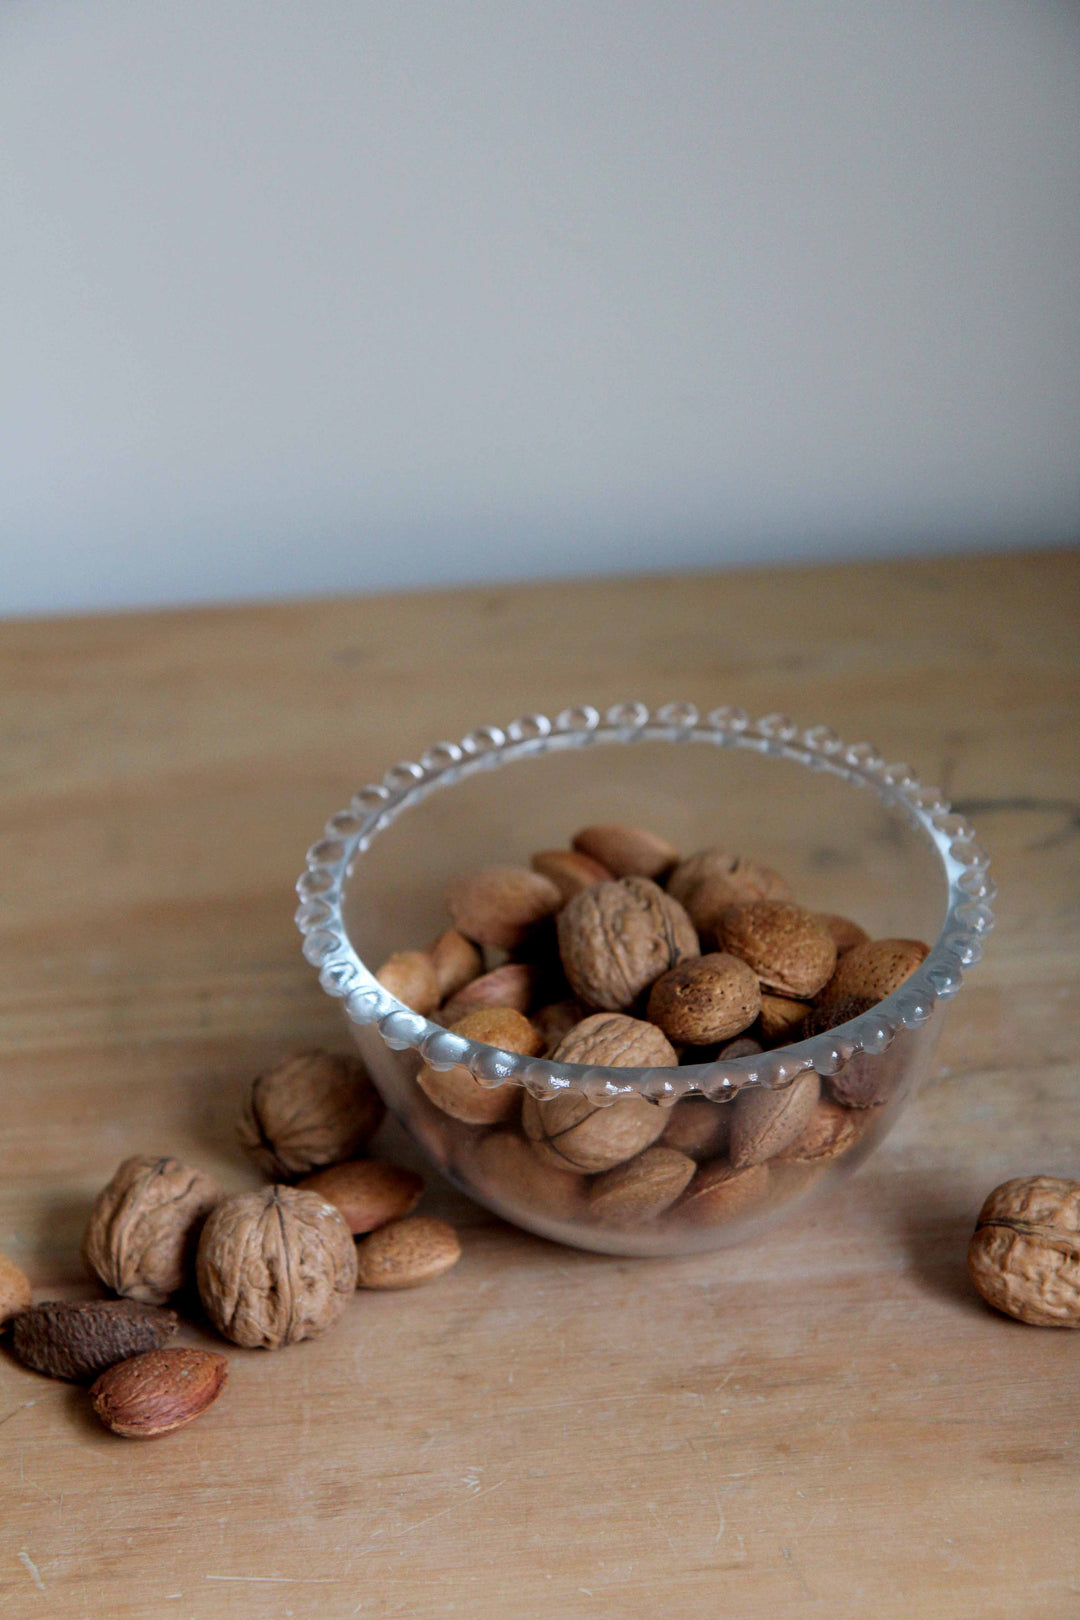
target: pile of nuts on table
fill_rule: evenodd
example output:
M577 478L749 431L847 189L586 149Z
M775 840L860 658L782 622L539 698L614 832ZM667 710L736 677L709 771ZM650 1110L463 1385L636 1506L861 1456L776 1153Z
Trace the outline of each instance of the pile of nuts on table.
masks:
M258 1190L227 1195L202 1171L171 1157L144 1155L125 1159L91 1206L82 1252L90 1272L116 1297L80 1302L48 1301L33 1305L30 1283L22 1271L0 1253L0 1329L10 1328L12 1352L24 1365L46 1375L90 1384L92 1406L108 1428L127 1437L150 1438L185 1426L215 1402L227 1381L227 1358L219 1352L169 1345L181 1322L167 1301L185 1297L223 1337L242 1347L274 1349L324 1332L339 1320L356 1289L396 1290L432 1281L454 1266L462 1251L455 1230L443 1220L411 1214L425 1189L422 1177L398 1165L362 1156L384 1116L384 1106L359 1059L322 1052L297 1053L253 1081L239 1124L240 1139L271 1182Z

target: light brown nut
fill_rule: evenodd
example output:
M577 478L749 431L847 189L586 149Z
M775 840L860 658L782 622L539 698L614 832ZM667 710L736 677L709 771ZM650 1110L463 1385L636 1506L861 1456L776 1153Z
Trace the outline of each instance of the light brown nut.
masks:
M668 879L666 891L685 907L699 933L711 934L718 912L727 906L762 899L790 899L790 887L784 878L772 869L752 860L742 858L718 847L712 847L693 854L677 866Z
M509 1083L491 1087L482 1086L465 1065L459 1064L441 1072L424 1063L417 1075L417 1083L429 1100L444 1113L467 1124L495 1124L508 1118L518 1107L521 1096L520 1087ZM477 1009L468 1013L451 1026L452 1033L520 1055L537 1056L543 1051L543 1038L527 1018L512 1009L492 1007Z
M876 1054L858 1051L827 1077L827 1086L834 1099L846 1108L867 1109L883 1105L896 1089L904 1070L904 1036L900 1033L884 1052ZM833 1003L824 1003L811 1008L802 1032L806 1038L826 1032L852 1020L871 1008L875 1003L867 998L845 998Z
M547 878L524 867L495 864L452 880L446 891L446 904L455 928L479 944L511 949L520 944L531 929L562 906L562 896L558 888Z
M580 829L572 839L572 849L597 861L616 877L640 877L659 880L679 861L678 851L665 839L649 830L613 824L597 824Z
M530 1142L513 1131L499 1130L485 1133L465 1149L461 1169L470 1187L507 1210L508 1214L522 1213L560 1221L572 1219L581 1212L586 1181L582 1174L547 1163L535 1152Z
M299 1183L298 1190L314 1193L338 1209L353 1235L366 1233L392 1220L403 1218L412 1212L424 1191L424 1180L415 1172L393 1164L371 1159L364 1159L344 1163L318 1172Z
M415 1216L381 1227L357 1244L357 1287L386 1290L413 1287L434 1280L450 1269L460 1257L461 1249L457 1234L449 1224L433 1217Z
M271 1349L317 1335L336 1323L356 1285L356 1249L351 1232L339 1210L315 1194L283 1185L228 1197L211 1213L204 1227L197 1252L196 1275L202 1305L218 1331L238 1345Z
M733 1110L730 1103L721 1104L702 1096L691 1096L679 1100L669 1111L667 1124L661 1139L663 1145L674 1148L700 1162L716 1158L725 1153L729 1144Z
M575 994L588 1005L612 1011L627 1011L661 974L699 954L698 938L686 913L655 884L638 876L590 887L568 902L558 917L558 938L564 971Z
M531 1020L537 1029L544 1043L544 1053L551 1054L573 1028L587 1017L587 1009L574 999L570 998L550 1003L532 1014Z
M219 1353L189 1348L154 1349L118 1363L102 1373L90 1390L94 1410L105 1426L122 1437L151 1438L182 1428L206 1411L218 1398L228 1378L227 1358Z
M430 947L428 953L435 971L439 1001L443 1002L456 995L482 974L484 963L480 949L456 929L451 928L440 934Z
M426 953L418 951L401 951L393 954L378 970L375 976L379 983L400 1001L423 1017L428 1017L437 1009L441 998L436 970L431 957Z
M615 1225L632 1225L653 1220L673 1204L683 1192L697 1170L694 1159L670 1146L658 1145L647 1149L633 1159L597 1176L590 1184L588 1199L589 1214L594 1218Z
M11 1318L30 1307L32 1302L32 1290L29 1280L20 1268L4 1254L0 1252L0 1332Z
M807 1002L779 995L763 994L761 998L760 1023L761 1032L768 1045L773 1046L796 1041L802 1038L802 1027L811 1008Z
M522 962L507 962L490 972L477 977L451 998L440 1011L439 1018L448 1028L468 1013L480 1008L509 1007L521 1013L527 1012L533 998L539 974L535 964Z
M560 891L564 901L571 899L576 894L598 882L610 881L614 874L600 862L575 850L559 850L543 850L532 855L529 862L533 869L553 882Z
M799 1136L774 1156L775 1162L800 1163L826 1162L844 1156L861 1136L869 1117L866 1113L857 1113L843 1107L827 1097L821 1096L809 1121Z
M769 1194L770 1171L766 1164L756 1164L738 1171L724 1160L701 1166L671 1213L695 1224L710 1225L722 1224L752 1210L765 1202Z
M551 1060L561 1063L573 1063L604 1067L637 1068L668 1067L677 1065L677 1054L665 1035L654 1024L617 1013L595 1013L583 1018L568 1031L553 1052Z
M836 948L829 934L812 913L788 901L756 901L726 908L716 920L716 933L720 948L744 959L755 971L764 989L797 999L808 999L826 984L835 966Z
M323 1167L355 1157L378 1128L386 1110L360 1060L319 1050L293 1055L255 1080L238 1124L239 1139L265 1173L278 1181L290 1181Z
M836 946L838 959L856 946L865 943L869 940L869 935L861 926L841 914L825 913L817 913L819 921L826 927Z
M985 1300L995 1308L1023 1322L1039 1326L1080 1328L1080 1182L1045 1176L1010 1179L995 1189L983 1204L968 1250L968 1268L974 1285Z
M542 1102L526 1093L522 1110L522 1128L544 1162L559 1168L594 1173L605 1170L637 1155L661 1136L667 1120L662 1110L640 1095L622 1098L601 1108L580 1093L566 1093Z
M814 998L820 1005L827 1006L849 999L864 999L868 1005L873 1005L889 996L913 974L928 954L929 947L920 941L903 939L868 940L846 952L837 963L834 971Z
M173 1311L124 1299L73 1303L52 1301L25 1310L12 1324L12 1350L20 1362L45 1376L76 1381L90 1381L110 1366L137 1353L162 1347L177 1330L179 1320Z
M784 1088L748 1087L739 1092L734 1100L730 1147L730 1157L733 1168L740 1169L764 1162L781 1152L800 1137L812 1118L820 1096L820 1077L811 1069Z
M148 1155L125 1159L92 1206L83 1238L82 1252L85 1261L106 1287L125 1297L151 1304L162 1304L183 1286L189 1275L202 1222L221 1196L221 1191L209 1176L173 1158Z
M653 985L648 1000L648 1019L660 1027L673 1042L702 1045L731 1039L750 1026L759 1014L762 998L756 975L746 963L728 953L712 953L681 964L660 977Z

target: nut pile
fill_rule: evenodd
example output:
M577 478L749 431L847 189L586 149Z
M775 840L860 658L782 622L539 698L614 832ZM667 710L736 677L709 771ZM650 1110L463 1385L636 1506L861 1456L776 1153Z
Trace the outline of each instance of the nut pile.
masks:
M600 824L579 830L568 849L539 850L528 865L493 865L454 879L444 895L451 926L427 948L397 951L376 976L404 1004L462 1036L511 1053L591 1066L647 1068L745 1057L828 1030L871 1008L901 985L927 956L927 945L911 939L872 940L856 922L799 905L779 872L715 846L683 857L666 839L646 829ZM423 1062L416 1072L417 1110L448 1165L509 1212L623 1227L659 1222L718 1223L804 1189L828 1164L856 1148L897 1086L900 1046L893 1057L857 1055L826 1080L808 1071L783 1090L749 1086L726 1104L689 1096L665 1110L638 1096L600 1107L578 1092L540 1101L512 1085L485 1087L462 1064L443 1070Z
M322 1052L297 1054L253 1081L238 1127L241 1141L272 1182L256 1191L225 1195L205 1173L170 1157L137 1156L125 1160L92 1205L82 1251L90 1272L116 1297L84 1302L32 1301L30 1284L20 1269L0 1253L0 1331L10 1328L12 1351L23 1364L45 1375L89 1384L93 1408L106 1427L125 1437L150 1438L178 1429L197 1418L218 1399L228 1375L227 1357L217 1352L169 1344L181 1322L165 1304L195 1282L204 1314L223 1337L242 1347L274 1349L322 1333L339 1320L356 1288L396 1290L429 1282L453 1267L461 1253L457 1235L447 1222L411 1214L425 1189L421 1177L403 1167L362 1156L384 1116L383 1104L359 1061Z

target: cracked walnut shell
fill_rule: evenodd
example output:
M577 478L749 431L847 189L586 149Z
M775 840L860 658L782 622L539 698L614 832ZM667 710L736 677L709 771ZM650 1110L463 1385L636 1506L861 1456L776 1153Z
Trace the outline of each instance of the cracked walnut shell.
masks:
M1012 1179L995 1188L981 1209L968 1250L968 1268L974 1285L989 1304L1023 1322L1038 1326L1080 1327L1080 1182L1045 1176Z
M700 954L696 931L682 907L648 878L630 877L588 888L569 901L558 916L558 940L564 971L574 993L590 1007L625 1013L662 974Z
M182 1287L188 1275L201 1223L222 1195L212 1178L174 1158L144 1155L125 1159L92 1206L83 1239L83 1258L102 1283L118 1295L151 1305L161 1305Z

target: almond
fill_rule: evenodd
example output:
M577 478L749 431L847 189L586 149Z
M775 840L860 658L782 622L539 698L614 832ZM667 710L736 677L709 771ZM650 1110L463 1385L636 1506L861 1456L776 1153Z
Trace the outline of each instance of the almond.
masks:
M678 965L655 981L649 996L647 1016L674 1042L702 1045L731 1039L750 1026L758 1015L762 998L756 975L744 961L728 953L712 953Z
M414 1172L394 1164L368 1159L343 1163L326 1169L306 1178L298 1184L298 1190L316 1193L339 1210L353 1235L367 1233L391 1220L402 1219L413 1211L424 1190L424 1180Z
M772 1046L802 1039L802 1027L810 1010L807 1002L777 995L763 994L761 998L760 1026L763 1037Z
M384 1290L413 1287L433 1280L449 1270L460 1259L461 1249L456 1232L447 1222L432 1217L414 1216L404 1220L391 1222L365 1237L357 1246L357 1285L362 1288Z
M836 963L836 948L830 935L814 914L791 902L762 900L729 907L717 917L716 932L720 948L741 958L752 967L765 989L796 999L809 999L827 983Z
M520 1215L545 1217L560 1221L569 1220L581 1213L585 1180L582 1174L544 1161L529 1142L513 1131L497 1130L484 1133L477 1142L466 1147L464 1168L470 1186L475 1186L480 1194L489 1198L512 1218Z
M856 1114L823 1096L800 1135L775 1156L778 1161L788 1163L808 1163L833 1160L845 1154L858 1139L869 1116Z
M733 1109L730 1103L720 1104L702 1096L692 1096L681 1099L671 1109L661 1141L663 1145L679 1150L699 1162L715 1158L726 1152L729 1144Z
M669 1146L657 1145L647 1149L636 1157L596 1177L591 1183L589 1197L589 1213L595 1218L617 1225L645 1222L655 1218L674 1203L686 1188L696 1171L695 1159Z
M835 970L816 996L818 1003L827 1006L849 998L862 998L870 1005L874 1005L894 992L917 970L929 952L929 947L921 941L905 939L881 939L863 942L846 952L836 966Z
M525 1014L531 1003L539 975L536 967L532 963L508 962L490 972L475 978L452 997L439 1012L440 1020L449 1027L468 1013L481 1008L505 1007Z
M456 929L449 929L440 934L427 951L435 971L440 1003L454 996L482 974L484 965L482 953L476 945Z
M32 1292L29 1280L20 1268L4 1254L0 1252L0 1331L5 1323L20 1312L29 1308L32 1302Z
M620 825L606 824L584 827L572 839L573 849L599 863L617 878L631 876L658 879L678 862L678 852L667 840L648 830Z
M800 1137L812 1118L820 1096L820 1076L809 1070L785 1088L747 1087L740 1091L734 1100L730 1150L731 1165L737 1170L762 1163L778 1154Z
M598 882L609 881L615 876L605 865L587 855L575 850L546 850L535 853L530 859L531 868L554 883L566 901L584 889Z
M697 1224L712 1225L721 1224L745 1213L763 1203L768 1196L770 1175L767 1164L756 1164L739 1171L723 1161L701 1167L674 1209L676 1213Z
M440 997L438 979L432 958L426 953L417 951L401 951L393 954L378 970L375 976L381 985L405 1005L424 1017L430 1016L439 1005Z
M101 1421L116 1434L133 1438L151 1438L185 1426L206 1411L219 1397L229 1374L227 1360L223 1354L188 1348L154 1349L113 1365L97 1379L90 1391L93 1406Z
M488 1088L480 1084L465 1065L458 1064L442 1073L425 1063L417 1073L417 1083L429 1100L444 1113L467 1124L495 1124L509 1117L518 1106L521 1094L519 1087L508 1083ZM517 1054L537 1057L543 1050L542 1037L528 1019L512 1008L477 1008L451 1025L452 1033Z
M761 863L734 855L720 847L711 847L692 855L678 865L667 880L667 891L685 907L699 933L711 935L718 913L727 906L762 899L790 899L791 891L787 881L778 873Z
M561 907L563 898L557 886L549 879L527 868L509 865L495 865L460 877L451 882L446 892L446 903L455 928L477 943L511 950L523 941L529 930Z
M868 942L869 936L863 928L843 915L828 913L817 913L818 919L826 928L836 945L838 958L856 946Z

